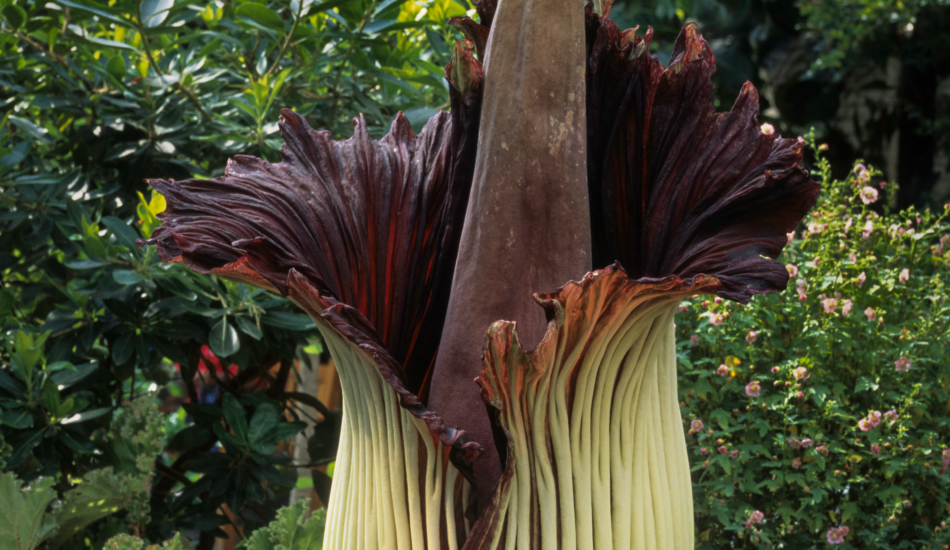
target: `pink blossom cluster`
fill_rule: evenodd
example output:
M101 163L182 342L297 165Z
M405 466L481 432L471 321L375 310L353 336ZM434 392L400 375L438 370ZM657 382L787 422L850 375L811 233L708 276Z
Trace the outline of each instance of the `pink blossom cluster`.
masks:
M909 369L912 363L909 358L905 356L901 356L898 360L895 361L895 366L896 370L901 372L905 372Z
M794 369L792 373L793 376L796 381L804 381L810 378L807 367L801 366Z
M757 381L753 381L746 385L745 390L746 394L751 397L758 397L761 391L761 387Z
M703 429L704 425L702 421L698 419L694 419L691 423L689 432L688 433L689 435L693 435L700 432Z
M832 528L826 533L826 537L829 543L834 544L843 544L845 536L849 533L849 529L847 526L843 526L839 528Z
M749 519L743 525L748 528L754 525L762 523L764 520L764 515L760 510L756 510L751 513Z
M882 414L878 411L871 411L867 417L863 418L858 422L858 426L860 430L866 432L870 430L879 426L881 422Z

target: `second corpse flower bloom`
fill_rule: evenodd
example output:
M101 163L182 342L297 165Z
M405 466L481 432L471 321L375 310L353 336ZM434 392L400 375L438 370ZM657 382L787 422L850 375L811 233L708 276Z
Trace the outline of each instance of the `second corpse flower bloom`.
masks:
M802 142L763 133L757 123L758 93L747 83L731 112L717 115L711 105L714 53L692 23L682 30L666 68L648 50L652 32L619 31L606 12L571 10L553 0L477 2L480 21L453 20L466 35L446 70L453 110L434 116L417 136L401 114L382 141L370 139L364 120L356 119L353 138L337 142L288 109L281 112L282 163L236 156L221 179L151 182L169 205L152 239L163 260L274 290L291 298L314 318L338 367L344 395L344 425L327 520L326 547L494 549L503 539L510 547L693 548L691 478L677 400L673 319L680 299L703 293L746 303L752 295L784 290L790 273L776 258L819 191L802 167Z

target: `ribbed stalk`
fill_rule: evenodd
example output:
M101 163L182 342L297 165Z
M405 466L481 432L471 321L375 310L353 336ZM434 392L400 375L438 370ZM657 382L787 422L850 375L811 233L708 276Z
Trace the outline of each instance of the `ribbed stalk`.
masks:
M611 280L567 290L545 304L554 319L541 346L533 352L522 351L511 323L496 322L490 331L481 383L500 412L500 420L509 437L508 470L510 489L507 499L501 499L490 522L500 530L499 537L508 549L621 550L645 550L692 549L694 545L691 478L678 402L673 316L683 292L662 293L647 292L628 300L611 298Z
M470 530L461 508L471 499L470 485L448 459L449 450L426 425L399 405L397 394L379 372L377 365L366 353L342 338L331 328L321 331L336 364L342 388L343 404L343 422L332 488L328 506L324 549L389 549L408 550L435 549L458 550Z

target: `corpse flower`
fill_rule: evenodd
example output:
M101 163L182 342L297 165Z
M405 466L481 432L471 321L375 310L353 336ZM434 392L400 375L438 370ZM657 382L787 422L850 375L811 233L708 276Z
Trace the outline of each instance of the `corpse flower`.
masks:
M692 24L682 30L667 68L648 52L652 32L621 31L608 19L609 3L582 11L557 0L480 0L479 23L465 17L451 21L466 34L445 71L450 86L451 112L437 114L417 136L401 114L381 141L370 140L363 118L356 119L353 138L337 142L288 109L281 112L282 162L275 164L247 156L234 157L221 179L150 182L168 201L152 239L164 261L183 262L193 269L272 289L292 299L314 318L335 360L343 389L344 419L327 519L326 548L472 549L513 548L693 548L691 475L677 398L673 318L680 300L703 292L746 303L753 294L784 290L790 273L776 258L819 192L802 166L801 143L759 130L757 91L747 83L731 112L718 114L711 108L713 52Z

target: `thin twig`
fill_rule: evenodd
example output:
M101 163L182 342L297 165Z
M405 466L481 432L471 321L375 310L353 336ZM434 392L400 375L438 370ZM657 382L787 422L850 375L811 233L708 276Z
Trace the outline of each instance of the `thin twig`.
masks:
M263 76L266 77L270 75L279 65L285 53L294 34L301 16L304 4L304 0L298 0L298 9L291 27L282 44L278 54L277 58L271 66L265 73Z
M356 40L352 39L349 47L343 59L338 67L333 86L333 95L334 97L331 109L331 115L329 121L331 132L334 125L340 96L338 89L339 82L341 78L343 69L356 46ZM373 14L379 0L374 0L366 13L357 30L356 34L361 35L364 28Z

